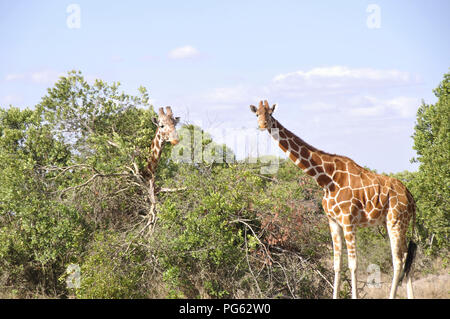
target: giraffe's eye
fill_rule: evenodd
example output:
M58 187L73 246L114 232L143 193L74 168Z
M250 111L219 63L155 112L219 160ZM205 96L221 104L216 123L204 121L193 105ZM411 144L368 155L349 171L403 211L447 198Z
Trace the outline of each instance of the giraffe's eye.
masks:
M163 123L161 126L160 124L160 128L164 128L164 127Z

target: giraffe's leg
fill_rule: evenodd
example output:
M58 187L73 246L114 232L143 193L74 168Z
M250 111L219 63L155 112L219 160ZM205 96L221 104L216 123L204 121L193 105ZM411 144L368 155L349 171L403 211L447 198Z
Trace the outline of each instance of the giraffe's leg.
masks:
M404 257L405 252L406 254L406 244L405 240L402 240L401 231L398 230L397 224L391 225L388 222L388 227L387 227L390 240L391 249L392 253L393 267L393 276L390 294L389 298L394 300L396 294L403 265Z
M334 260L334 270L335 274L333 292L333 299L337 299L339 294L340 286L340 273L342 261L342 230L341 226L331 219L329 219L329 224L333 242Z
M406 275L407 291L407 298L410 299L414 299L414 296L412 284L412 276L414 268L414 263L413 265L412 263L411 268L407 276ZM405 252L405 256L404 260L406 260L406 254Z
M356 276L357 268L356 243L356 226L344 226L344 234L346 242L348 257L348 266L351 273L352 291L352 299L358 299L357 286L357 274Z

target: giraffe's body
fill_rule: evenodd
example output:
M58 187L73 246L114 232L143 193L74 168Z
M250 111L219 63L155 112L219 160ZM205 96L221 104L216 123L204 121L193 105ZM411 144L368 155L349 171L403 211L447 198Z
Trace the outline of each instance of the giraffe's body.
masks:
M343 237L345 238L349 261L349 267L352 277L352 297L357 298L356 279L356 227L383 225L387 228L391 244L394 269L394 275L390 298L395 297L397 287L407 250L406 243L406 232L411 218L415 218L415 205L413 197L404 185L397 179L374 173L360 166L348 157L331 154L321 151L310 145L285 128L276 120L272 116L275 106L271 109L267 103L261 101L259 107L251 106L252 111L257 114L260 129L267 129L272 137L278 142L279 146L298 167L315 179L319 186L323 187L324 195L322 203L328 219L333 240L335 277L333 298L337 298L340 284L340 274ZM412 291L411 276L407 270L408 297L412 297Z

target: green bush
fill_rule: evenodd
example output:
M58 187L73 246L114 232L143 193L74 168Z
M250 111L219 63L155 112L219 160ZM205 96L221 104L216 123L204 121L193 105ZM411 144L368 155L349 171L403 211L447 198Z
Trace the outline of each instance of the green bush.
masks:
M239 219L248 219L252 213L247 209L252 201L250 193L261 191L261 180L250 173L237 169L224 169L217 167L203 173L185 166L183 173L183 183L188 189L179 193L168 196L161 208L159 224L160 228L154 237L158 242L158 251L160 262L165 270L163 278L168 286L172 296L196 297L200 296L219 297L228 297L234 293L229 285L232 280L242 275L245 258L243 225L239 223Z
M163 279L166 284L167 297L211 298L262 297L275 297L286 294L305 297L319 297L325 292L324 283L317 279L313 272L321 268L318 261L325 251L324 246L313 244L311 238L318 239L326 234L322 231L328 228L327 224L319 225L314 224L323 217L316 202L313 209L306 209L301 204L303 198L311 199L310 190L304 190L302 183L280 181L274 182L277 177L268 177L260 176L252 165L241 164L227 167L217 166L184 167L179 169L178 178L186 190L166 195L159 215L158 226L152 237L152 246L158 254L159 261L163 270ZM295 288L290 292L284 291L288 280ZM284 234L288 233L289 245L285 241ZM283 217L277 219L277 208ZM269 218L275 218L275 222L268 224ZM301 236L295 236L300 229ZM299 217L302 221L296 226Z
M19 294L34 293L38 290L43 293L49 293L57 295L65 295L64 286L59 283L57 279L64 271L67 263L78 258L82 248L86 229L79 211L56 200L51 192L53 180L46 178L43 166L51 163L64 165L68 157L67 149L50 134L49 128L41 123L39 111L12 109L0 112L0 271L5 285L14 285Z
M82 264L81 263L80 288L74 288L76 297L81 299L90 298L115 299L120 298L143 298L147 297L148 292L146 288L145 274L149 271L150 265L147 261L147 252L143 245L130 236L126 237L122 234L109 231L105 231L96 233L88 248Z
M434 91L438 101L434 104L428 104L422 103L417 112L417 120L414 133L414 148L417 152L416 162L420 163L419 170L413 180L408 185L417 202L418 220L420 236L426 244L427 251L435 253L440 252L443 256L447 256L449 248L450 218L450 133L450 73L446 73L442 82Z

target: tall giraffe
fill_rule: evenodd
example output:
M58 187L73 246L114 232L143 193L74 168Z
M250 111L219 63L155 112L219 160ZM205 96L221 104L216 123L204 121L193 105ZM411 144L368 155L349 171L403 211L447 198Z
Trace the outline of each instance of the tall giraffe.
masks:
M328 220L333 242L335 279L334 279L333 298L338 298L340 283L340 273L342 261L342 242L345 237L348 255L348 265L351 273L352 289L352 298L357 298L357 284L356 227L362 227L380 225L385 225L389 236L392 254L394 272L390 294L390 298L395 298L398 284L406 274L407 282L407 292L408 298L413 298L412 281L410 271L416 248L416 244L410 241L408 249L406 243L406 233L411 217L413 218L413 230L415 222L415 203L411 194L401 182L394 178L374 173L360 166L348 157L326 153L308 144L281 125L272 115L277 105L270 107L267 101L260 101L258 108L250 104L251 111L257 114L260 131L267 129L270 135L278 142L279 146L296 165L315 180L319 186L323 188L324 194L322 204Z
M158 115L158 119L152 117L152 122L157 126L155 136L150 147L150 156L147 163L148 173L147 171L149 182L149 196L151 204L150 212L152 216L152 220L149 220L149 223L155 221L155 215L154 211L156 203L155 194L155 189L154 185L157 166L161 156L164 144L168 141L173 145L175 145L179 142L178 134L175 128L180 119L179 117L173 117L171 106L167 106L165 114L163 107L159 108Z

